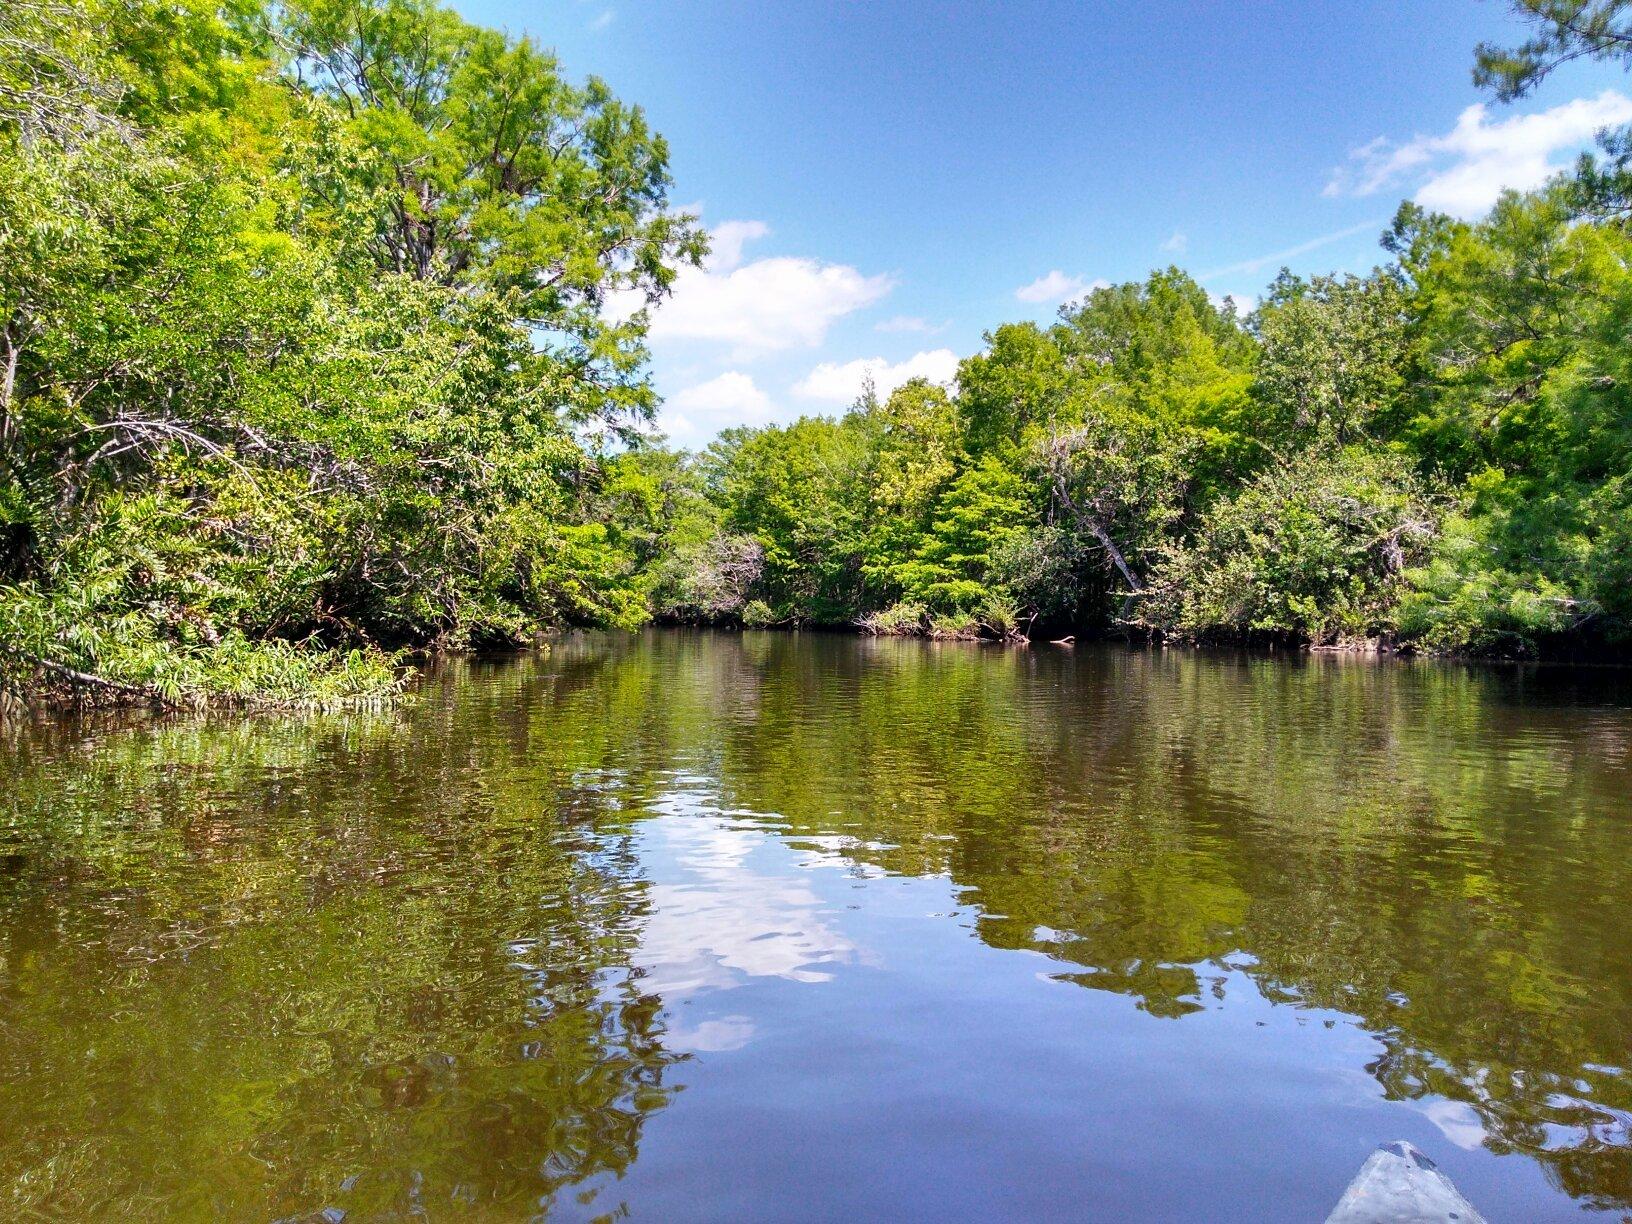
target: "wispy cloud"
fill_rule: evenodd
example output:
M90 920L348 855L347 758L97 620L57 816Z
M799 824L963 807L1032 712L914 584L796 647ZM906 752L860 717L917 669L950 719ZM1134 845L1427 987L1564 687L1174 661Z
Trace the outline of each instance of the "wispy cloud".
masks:
M1094 289L1108 286L1109 282L1099 278L1090 281L1080 276L1068 275L1055 268L1034 281L1016 289L1014 295L1020 301L1030 303L1057 303L1077 298Z
M616 15L614 10L609 8L601 12L588 23L588 29L595 31L603 30L612 24Z
M1188 236L1181 231L1176 231L1160 244L1160 250L1166 253L1181 254L1185 252L1188 246Z
M1280 266L1302 255L1330 244L1370 231L1378 231L1385 221L1379 218L1311 239L1291 247L1210 270L1199 275L1198 280L1206 281L1234 275L1259 273L1268 268Z
M1368 196L1403 185L1412 190L1414 199L1423 206L1464 218L1480 216L1494 204L1504 189L1531 190L1567 167L1558 155L1581 149L1602 129L1632 122L1632 100L1612 89L1593 97L1576 99L1540 112L1492 121L1484 103L1463 109L1453 130L1438 136L1418 135L1400 144L1381 137L1353 151L1345 164L1333 170L1324 191L1327 196Z
M950 321L935 324L920 316L897 315L875 324L875 330L882 333L905 333L931 335L944 331L950 325Z

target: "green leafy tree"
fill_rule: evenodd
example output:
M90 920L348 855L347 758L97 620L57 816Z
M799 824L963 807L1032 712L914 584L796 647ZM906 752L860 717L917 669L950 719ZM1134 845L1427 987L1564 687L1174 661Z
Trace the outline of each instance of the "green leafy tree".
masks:
M786 427L747 432L730 441L730 458L720 483L728 530L755 538L763 552L763 578L759 596L778 620L809 620L831 624L852 620L861 604L863 545L866 528L868 450L861 432L831 418L806 418Z
M1516 47L1506 48L1484 42L1476 49L1475 84L1491 89L1504 103L1526 96L1560 65L1579 59L1624 60L1632 57L1632 5L1625 0L1509 0L1510 9L1533 25L1537 33Z
M1576 225L1567 189L1558 187L1529 197L1508 197L1480 224L1455 228L1410 270L1416 286L1418 359L1436 374L1405 434L1429 463L1462 481L1459 514L1448 526L1440 554L1418 574L1406 623L1426 641L1443 646L1470 644L1526 651L1541 637L1586 629L1614 637L1626 622L1626 474L1632 469L1632 411L1626 396L1625 330L1632 315L1628 236L1618 225Z
M1388 433L1386 415L1397 407L1406 388L1408 293L1397 277L1380 271L1368 277L1316 277L1307 281L1282 272L1259 312L1258 329L1262 350L1256 370L1255 398L1266 410L1273 448L1306 445L1318 440L1344 443Z
M0 169L0 683L169 701L364 699L396 688L395 645L510 643L560 623L636 624L646 617L649 556L604 496L608 466L585 451L593 430L625 432L653 402L640 365L646 314L613 308L614 293L653 301L703 245L693 222L667 211L667 151L639 114L597 84L569 85L549 56L428 5L231 6L23 2L1 17Z
M705 245L692 217L667 211L668 149L637 107L625 106L597 79L577 87L564 79L555 57L527 38L514 39L470 24L431 0L300 0L280 7L275 34L293 80L334 101L371 154L362 183L375 207L371 248L382 269L446 285L475 286L498 295L519 322L557 342L559 359L581 391L570 401L580 415L648 417L654 400L641 371L644 313L620 323L604 310L610 295L625 290L649 305L667 292L679 263L700 260Z
M1424 561L1439 518L1428 494L1403 456L1362 446L1304 451L1289 463L1267 466L1240 490L1214 504L1200 519L1192 539L1166 548L1141 611L1147 622L1181 636L1246 636L1256 633L1321 643L1390 635L1397 628L1395 613L1410 567Z
M987 584L994 556L1010 545L1033 513L1021 478L995 458L988 457L962 471L937 500L930 521L914 554L896 566L892 575L908 601L934 612L965 612L979 610L990 604L998 593Z
M882 404L866 398L846 419L846 425L864 436L872 454L868 479L868 522L864 544L863 576L867 583L866 600L876 604L899 598L903 589L902 560L918 553L948 485L956 478L965 459L958 413L946 389L915 379L896 389Z

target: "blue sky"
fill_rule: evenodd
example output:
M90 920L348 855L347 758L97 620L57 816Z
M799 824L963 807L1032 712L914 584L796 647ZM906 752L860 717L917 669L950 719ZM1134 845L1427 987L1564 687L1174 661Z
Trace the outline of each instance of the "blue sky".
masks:
M1496 0L1293 3L858 3L593 0L455 0L466 17L553 45L571 77L597 74L646 112L670 141L677 203L698 208L717 241L708 272L688 274L653 326L654 377L667 402L658 423L679 445L700 446L719 428L843 410L868 367L882 389L915 373L949 379L955 358L980 350L982 332L1010 319L1050 319L1061 301L1094 282L1142 278L1151 268L1177 262L1215 293L1251 301L1284 263L1298 271L1365 270L1378 260L1376 237L1401 198L1476 216L1503 185L1528 187L1571 160L1601 125L1632 120L1632 83L1605 66L1571 65L1521 105L1500 107L1471 86L1472 51L1478 40L1517 41L1524 29Z

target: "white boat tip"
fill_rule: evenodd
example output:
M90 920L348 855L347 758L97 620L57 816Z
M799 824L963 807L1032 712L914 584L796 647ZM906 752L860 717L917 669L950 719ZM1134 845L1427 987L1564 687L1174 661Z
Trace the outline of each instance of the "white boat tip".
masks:
M1325 1224L1486 1224L1485 1220L1430 1158L1408 1141L1400 1140L1380 1145L1367 1160L1329 1216Z

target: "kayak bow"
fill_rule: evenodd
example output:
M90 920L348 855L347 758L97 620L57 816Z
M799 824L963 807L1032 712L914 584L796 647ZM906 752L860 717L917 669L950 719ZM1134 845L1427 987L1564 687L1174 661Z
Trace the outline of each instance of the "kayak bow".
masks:
M1429 1157L1405 1140L1381 1144L1366 1161L1328 1218L1325 1224L1486 1224L1482 1217Z

